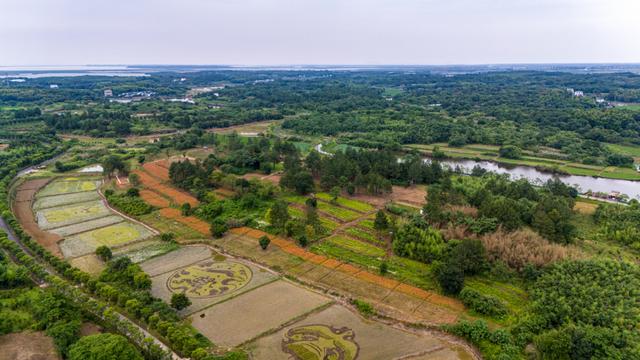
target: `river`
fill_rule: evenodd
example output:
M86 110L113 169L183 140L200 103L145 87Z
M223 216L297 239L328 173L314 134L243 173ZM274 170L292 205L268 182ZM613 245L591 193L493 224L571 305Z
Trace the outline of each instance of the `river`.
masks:
M441 161L441 163L453 169L458 166L466 173L470 173L474 166L479 166L485 170L501 174L509 174L512 179L517 179L524 178L535 185L540 185L553 177L557 177L566 184L576 187L581 194L587 191L609 193L616 191L627 195L631 198L640 199L640 182L627 180L599 178L589 176L571 175L558 175L540 171L533 167L525 166L508 166L489 161L461 160L454 160L449 159ZM427 157L426 161L431 161Z

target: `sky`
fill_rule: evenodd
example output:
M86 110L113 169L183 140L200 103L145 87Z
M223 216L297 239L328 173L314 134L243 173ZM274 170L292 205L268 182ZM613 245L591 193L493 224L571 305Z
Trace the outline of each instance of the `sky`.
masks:
M215 64L240 65L351 64L373 65L398 64L420 65L441 64L567 63L640 62L640 0L170 0L0 0L0 66L35 65L126 64Z

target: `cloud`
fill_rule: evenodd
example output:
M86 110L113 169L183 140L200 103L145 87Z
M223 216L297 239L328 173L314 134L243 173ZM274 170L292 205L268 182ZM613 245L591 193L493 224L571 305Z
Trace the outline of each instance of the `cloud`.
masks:
M141 63L262 64L386 64L497 63L525 62L640 62L640 47L634 46L640 31L640 23L635 18L640 11L640 4L634 0L448 0L189 0L176 1L156 0L117 0L107 1L85 0L5 0L0 16L0 65L26 64Z

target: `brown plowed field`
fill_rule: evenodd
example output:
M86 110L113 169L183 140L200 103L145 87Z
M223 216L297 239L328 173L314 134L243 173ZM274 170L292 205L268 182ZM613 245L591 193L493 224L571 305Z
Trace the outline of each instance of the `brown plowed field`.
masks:
M140 196L144 201L153 206L161 208L169 207L170 206L170 202L166 199L155 192L148 190L144 189L140 191Z
M165 164L163 163L157 162L153 162L151 163L145 163L143 166L144 170L155 177L165 181L169 180L169 171L167 166L162 166Z
M180 205L184 203L189 203L193 208L199 204L198 200L194 197L190 195L183 192L179 191L172 187L163 184L156 178L150 175L144 171L134 171L134 173L138 174L141 182L143 186L154 191L158 193L166 196L172 199L175 204Z
M272 239L272 244L278 246L285 252L298 257L310 263L320 263L320 266L336 270L339 272L353 276L363 281L388 289L419 298L433 304L446 307L455 311L460 312L464 311L464 305L457 300L428 291L385 277L372 273L349 264L343 263L334 259L327 259L321 262L321 258L317 255L297 246L291 242L279 237L268 236ZM230 230L232 233L245 236L256 239L267 233L258 230L245 227Z
M62 258L63 256L61 251L57 244L63 238L58 235L41 230L37 223L32 210L32 204L37 191L48 183L50 179L35 179L26 181L18 187L16 194L16 198L13 204L13 211L16 217L26 232L42 246L56 256Z

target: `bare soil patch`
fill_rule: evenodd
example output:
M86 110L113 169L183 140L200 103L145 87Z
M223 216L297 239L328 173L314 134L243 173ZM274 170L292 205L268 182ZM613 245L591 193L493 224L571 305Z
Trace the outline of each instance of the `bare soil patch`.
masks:
M26 181L18 187L15 200L13 204L13 211L16 217L26 232L42 246L56 256L62 258L62 253L57 244L62 238L58 235L41 230L38 225L32 209L32 205L36 193L49 182L49 179L35 179Z
M0 360L59 360L60 358L54 346L53 339L47 336L42 332L26 332L14 333L0 336Z

